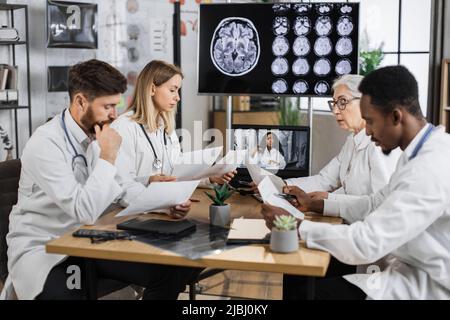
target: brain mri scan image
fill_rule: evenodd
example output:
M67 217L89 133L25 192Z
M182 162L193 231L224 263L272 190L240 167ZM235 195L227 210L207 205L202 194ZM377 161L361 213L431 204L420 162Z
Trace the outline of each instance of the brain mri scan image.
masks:
M250 20L243 18L234 17L222 20L217 27L214 33L211 44L211 58L216 68L221 72L230 76L240 76L249 72L257 65L260 53L260 46L258 32Z
M298 76L307 74L309 72L310 68L309 64L307 60L303 58L300 58L296 59L292 66L292 70L294 74Z
M337 54L341 56L346 56L353 52L353 47L351 39L347 37L343 37L339 39L336 44L336 50Z
M290 26L288 18L283 16L281 17L276 17L273 22L273 31L276 36L282 36L287 34L289 30L289 26Z
M310 19L306 16L298 16L300 17L296 17L294 25L294 32L297 36L301 36L306 35L310 32L311 28L311 23Z
M337 30L339 35L342 36L347 36L351 34L353 30L353 24L351 18L348 16L343 16L339 18L337 24Z
M278 14L280 14L287 13L290 9L290 4L274 4L272 7L273 11Z
M329 60L323 58L316 61L313 68L314 73L319 76L325 76L329 74L331 70L331 64Z
M286 58L279 57L274 60L271 66L272 73L276 76L282 76L286 74L288 72L289 68L288 62Z
M321 4L316 7L316 9L318 14L324 15L329 14L332 10L332 5L330 4Z
M342 59L337 62L335 69L336 74L340 75L339 76L347 74L350 74L352 70L350 60L346 59Z
M332 49L332 44L331 40L327 37L319 37L316 41L314 45L314 51L316 55L321 56L325 56L331 53Z
M319 95L323 95L329 92L330 87L328 83L325 81L321 81L317 82L314 88L315 93Z
M331 20L329 16L320 16L316 21L315 28L317 35L322 36L327 36L331 33L332 29L332 24Z
M198 95L206 95L295 96L326 97L332 95L332 85L334 80L341 76L358 72L358 40L361 23L361 4L356 1L296 1L292 2L258 1L237 1L225 5L221 1L199 6L198 46L197 83ZM130 38L139 41L144 36L142 26L137 25L139 29L127 25L125 30ZM142 62L143 52L138 55L129 55L128 63L132 60L138 58L135 67Z
M293 92L297 94L303 94L307 92L309 87L307 82L303 80L299 80L295 82L293 86Z
M282 36L278 36L280 37L276 37L272 44L272 51L275 56L282 56L286 55L289 50L289 42L287 38Z
M272 83L272 89L273 93L279 94L284 93L287 91L288 87L287 82L283 79L278 79Z
M309 12L311 8L311 5L309 4L294 4L293 9L296 13L301 14L303 14Z
M301 36L296 38L293 44L293 51L296 56L303 56L307 55L310 51L311 48L309 40L305 37Z
M352 12L352 7L348 5L344 5L340 8L340 12L343 14L347 14Z

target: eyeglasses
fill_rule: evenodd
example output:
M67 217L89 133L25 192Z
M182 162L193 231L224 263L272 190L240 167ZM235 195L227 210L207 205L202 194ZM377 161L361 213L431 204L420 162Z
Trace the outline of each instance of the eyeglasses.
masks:
M354 97L350 99L347 99L343 97L342 97L335 100L331 100L327 101L328 104L331 111L335 110L334 109L334 107L336 107L340 110L343 111L350 102L354 100L358 100L361 98L357 97Z

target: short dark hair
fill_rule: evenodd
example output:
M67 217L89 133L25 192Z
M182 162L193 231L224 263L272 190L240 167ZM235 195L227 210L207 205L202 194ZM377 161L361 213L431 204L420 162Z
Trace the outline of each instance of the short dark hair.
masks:
M373 71L364 77L359 86L359 91L364 95L369 95L371 98L371 103L378 107L386 114L390 112L398 105L402 106L411 114L419 118L423 117L418 98L418 85L416 79L406 67L399 65L380 68Z
M75 94L80 93L84 94L89 101L91 101L98 97L118 94L126 92L127 84L127 80L116 68L105 62L96 59L92 59L87 61L79 63L71 67L69 71L68 88L70 99L71 102Z

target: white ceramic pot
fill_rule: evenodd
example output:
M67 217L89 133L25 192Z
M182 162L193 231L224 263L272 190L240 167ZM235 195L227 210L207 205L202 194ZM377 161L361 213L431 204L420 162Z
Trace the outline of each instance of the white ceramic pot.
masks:
M283 253L287 253L297 251L299 247L298 233L297 229L291 230L285 231L287 230L279 230L276 228L272 228L270 240L270 249L275 252Z
M210 216L210 224L217 226L224 227L230 224L230 206L231 205L227 204L222 206L210 205L209 218Z

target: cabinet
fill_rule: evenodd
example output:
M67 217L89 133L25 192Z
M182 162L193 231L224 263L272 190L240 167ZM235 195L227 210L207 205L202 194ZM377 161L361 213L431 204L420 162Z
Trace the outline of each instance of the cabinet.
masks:
M0 40L0 46L4 46L8 47L10 61L0 61L1 63L10 64L13 66L17 66L18 70L25 68L26 72L25 73L21 72L20 74L26 74L25 85L26 83L26 99L21 99L25 94L19 90L17 100L13 102L0 102L0 112L4 112L7 110L14 114L14 147L16 151L16 158L19 158L19 130L23 128L18 128L18 116L20 110L20 114L26 113L28 117L28 128L29 136L31 136L32 129L31 120L31 105L30 82L29 42L28 15L28 5L12 4L0 4L0 12L6 12L8 15L8 23L7 27L16 28L15 21L19 16L21 17L20 21L24 21L23 32L18 36L20 37L18 41L4 41ZM16 50L25 50L25 64L16 65L17 54ZM27 101L24 104L22 100Z

